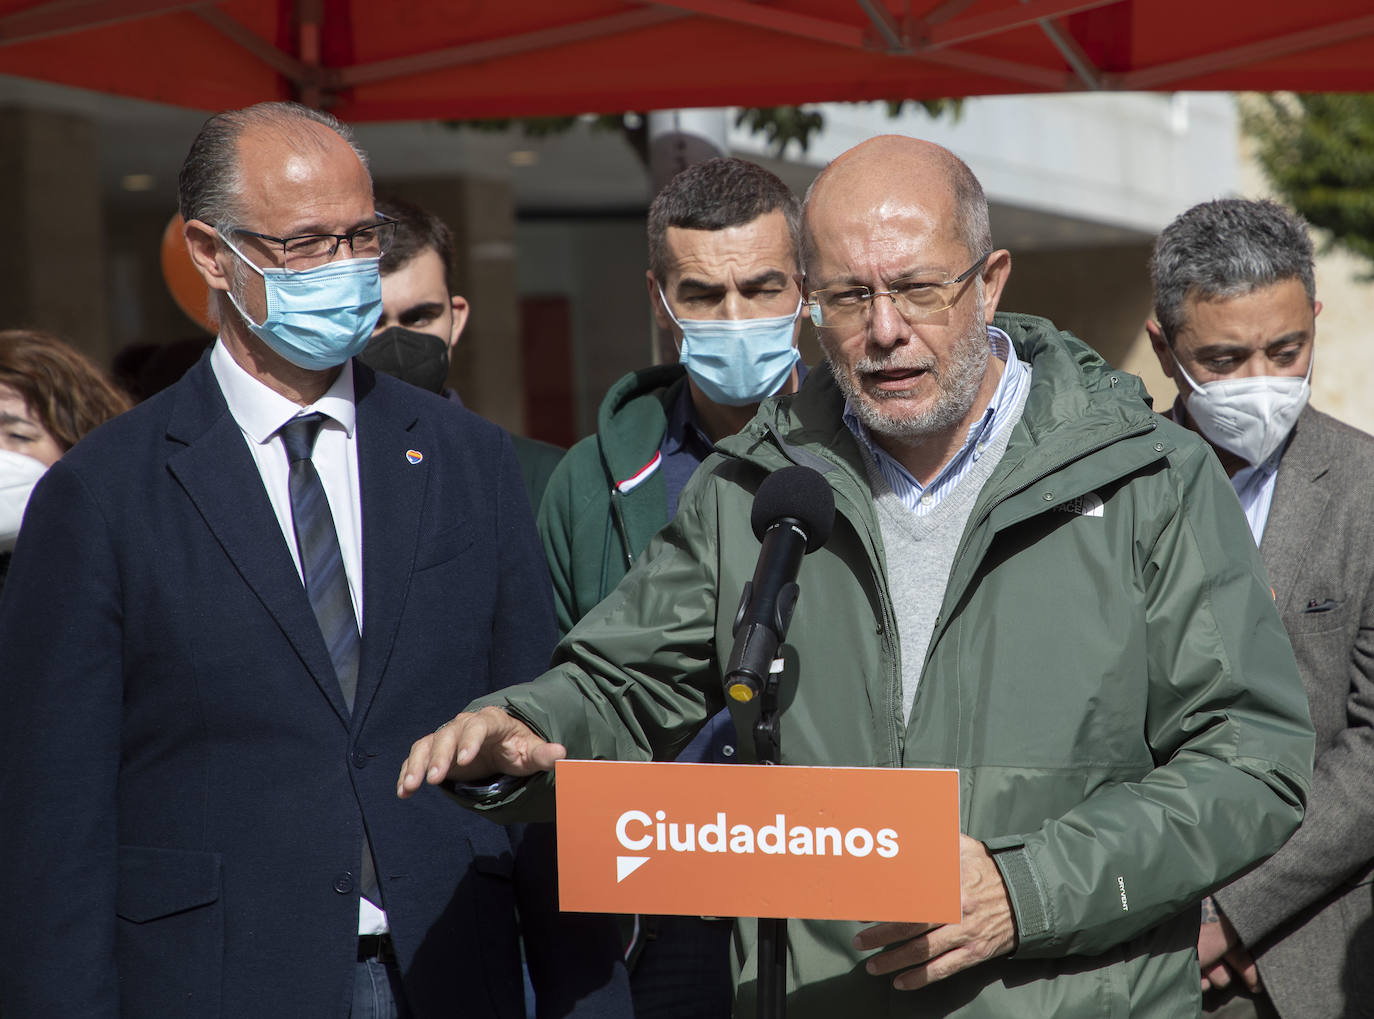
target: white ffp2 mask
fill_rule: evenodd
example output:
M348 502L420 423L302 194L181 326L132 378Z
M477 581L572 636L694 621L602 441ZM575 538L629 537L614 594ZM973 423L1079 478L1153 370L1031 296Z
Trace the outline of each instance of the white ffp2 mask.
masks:
M1202 435L1215 445L1228 450L1252 465L1262 464L1284 442L1309 400L1312 357L1305 377L1279 376L1262 376L1217 380L1199 384L1183 368L1175 354L1174 361L1192 391L1185 399L1186 409Z

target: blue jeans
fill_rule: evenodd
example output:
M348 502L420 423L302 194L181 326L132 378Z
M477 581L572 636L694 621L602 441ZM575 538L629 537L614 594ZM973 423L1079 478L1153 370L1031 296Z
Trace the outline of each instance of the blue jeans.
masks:
M389 965L374 958L356 963L352 1006L349 1019L409 1019L411 1014L405 1000L399 973L394 963Z

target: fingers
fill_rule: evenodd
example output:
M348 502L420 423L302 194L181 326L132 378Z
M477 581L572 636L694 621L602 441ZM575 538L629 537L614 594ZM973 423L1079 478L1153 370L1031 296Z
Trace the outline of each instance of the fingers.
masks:
M397 795L403 799L408 798L420 789L429 774L437 767L441 752L436 746L437 734L431 734L416 741L403 764L398 778Z
M409 798L425 784L435 785L445 781L483 779L495 774L523 776L552 769L556 761L567 756L562 745L546 742L523 723L498 708L488 707L474 713L462 713L414 743L398 777L397 794L401 799Z
M1242 947L1236 947L1226 954L1225 961L1231 973L1241 980L1249 992L1254 993L1259 991L1262 983L1255 962L1249 953Z
M1232 982L1232 976L1230 971L1224 963L1219 963L1204 973L1204 980L1208 987L1220 990L1227 988Z
M474 759L486 743L490 733L491 721L480 713L462 714L443 724L432 733L416 741L402 767L398 780L397 795L403 799L411 796L425 784L437 784L451 777L460 777L462 767Z
M885 924L867 930L854 938L856 948L863 949L885 945L897 945L866 960L865 968L871 975L884 975L927 963L938 954L926 936L929 931L916 931L917 925ZM917 932L900 939L892 937L898 928L906 928ZM862 934L878 931L885 927L877 936L886 940L876 941L871 938L861 943Z
M931 924L891 923L880 923L864 929L857 933L853 940L854 947L861 951L876 949L910 940L929 931L937 925Z
M867 972L876 975L898 973L892 985L901 991L918 988L1015 949L1016 933L1007 891L995 863L981 841L960 835L960 868L962 899L962 920L956 924L917 924L887 923L870 926L856 934L853 943L858 951L887 948L866 962Z
M977 940L969 940L957 925L924 925L884 924L868 929L855 938L856 948L870 946L879 938L895 938L900 929L919 932L902 943L890 940L886 942L895 946L872 957L864 964L868 973L878 976L896 973L892 986L899 990L915 990L984 961L992 955L987 945Z
M557 761L564 759L567 755L566 749L560 744L539 741L532 749L530 755L530 760L535 770L542 771L552 770Z

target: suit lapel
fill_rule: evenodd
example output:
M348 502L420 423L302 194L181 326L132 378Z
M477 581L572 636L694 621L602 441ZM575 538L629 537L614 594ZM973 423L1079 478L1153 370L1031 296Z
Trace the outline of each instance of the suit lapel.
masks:
M345 726L349 715L326 647L263 486L257 466L212 374L207 356L195 365L177 389L167 437L182 446L169 456L168 467L196 507L213 536L276 622Z
M355 722L360 724L373 700L390 656L405 603L418 544L420 521L434 452L416 413L385 389L378 390L375 375L355 362L356 435L362 508L364 600L364 620L359 676L355 704Z
M1288 604L1310 544L1320 539L1320 528L1315 525L1322 517L1331 495L1325 482L1329 464L1329 446L1322 421L1308 409L1303 412L1280 462L1272 505L1260 546L1262 558L1275 592L1277 606L1282 614L1301 610Z

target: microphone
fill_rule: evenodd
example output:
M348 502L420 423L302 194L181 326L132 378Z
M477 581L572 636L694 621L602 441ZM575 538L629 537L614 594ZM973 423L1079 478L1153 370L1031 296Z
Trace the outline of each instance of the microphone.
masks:
M763 691L778 649L786 634L799 592L796 579L803 556L823 546L832 532L835 510L833 493L822 475L810 467L792 466L771 473L759 486L752 508L750 525L762 544L752 581L746 582L731 632L736 636L724 679L727 696L740 703L749 703Z

